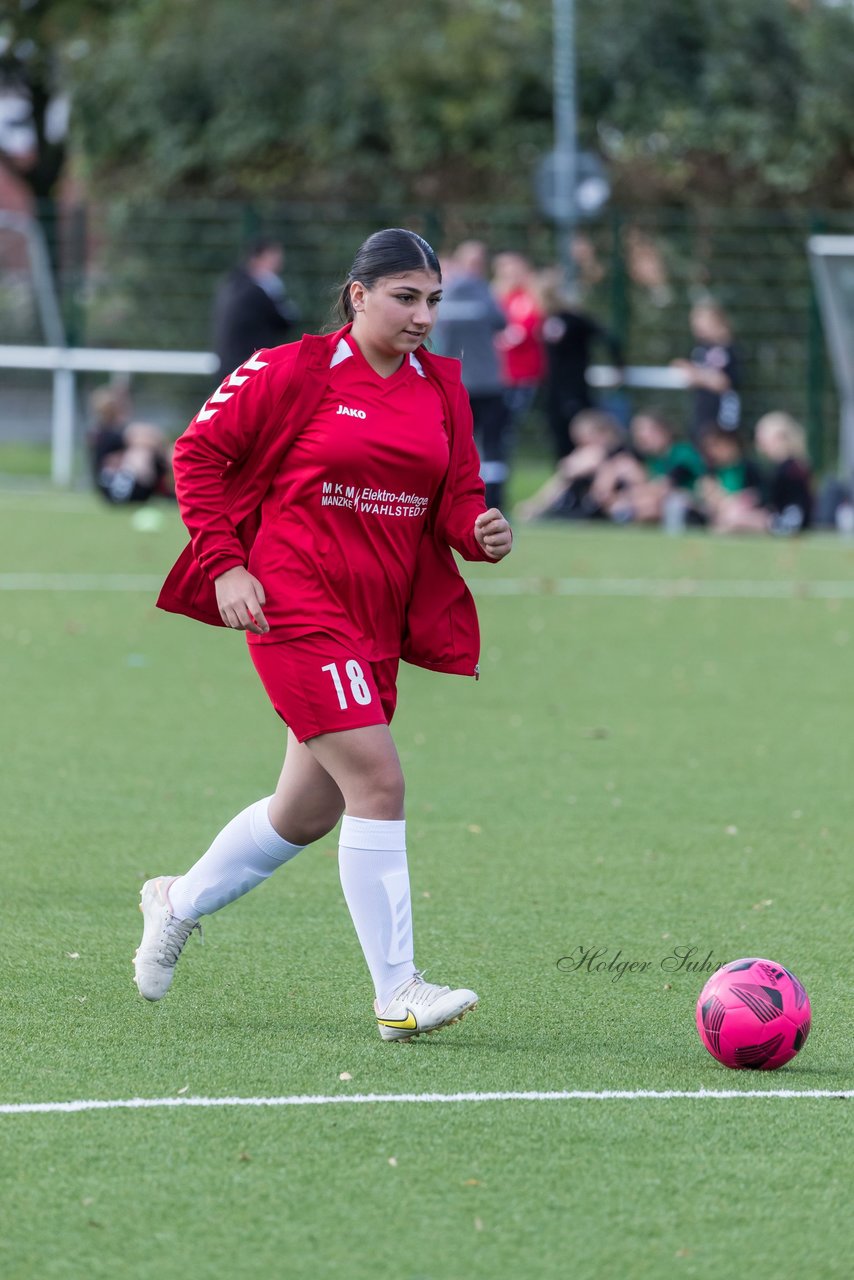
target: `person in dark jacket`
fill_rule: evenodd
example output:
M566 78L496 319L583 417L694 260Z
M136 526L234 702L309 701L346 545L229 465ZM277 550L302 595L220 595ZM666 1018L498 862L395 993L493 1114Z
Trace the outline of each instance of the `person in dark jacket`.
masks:
M223 378L250 357L256 350L277 346L293 335L293 330L299 319L299 310L288 297L281 273L285 257L281 245L274 241L258 240L251 245L243 264L232 271L220 285L215 299L213 320L214 336L214 349L220 361L219 377Z
M594 345L600 343L606 345L616 368L623 369L623 351L618 340L583 311L565 287L559 270L551 269L541 274L540 287L545 316L542 332L547 364L546 390L549 429L555 457L560 461L567 453L567 425L582 411L595 406L586 375Z

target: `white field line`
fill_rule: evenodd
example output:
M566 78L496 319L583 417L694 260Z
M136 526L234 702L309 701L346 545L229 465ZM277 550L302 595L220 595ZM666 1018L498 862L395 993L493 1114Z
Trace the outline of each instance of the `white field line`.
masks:
M62 1102L0 1103L0 1115L189 1107L205 1108L228 1107L280 1107L404 1103L448 1104L521 1101L528 1102L597 1101L776 1099L854 1099L854 1090L789 1090L785 1089L743 1090L700 1090L695 1091L615 1090L513 1091L456 1093L317 1095L303 1095L256 1097L228 1097L180 1096L160 1098L135 1098L120 1100L77 1100Z
M158 592L162 584L164 576L122 574L39 573L0 573L0 591L21 592L94 592Z
M553 578L511 578L496 576L470 580L469 584L476 595L543 596L674 599L696 598L717 599L854 599L854 579L807 581L775 580L711 580L680 578ZM60 593L65 592L137 592L144 593L157 592L162 584L161 576L132 574L34 573L0 573L0 591Z
M809 581L775 580L711 580L688 578L506 578L497 576L493 578L475 578L468 582L475 595L570 596L610 598L651 598L672 599L695 598L728 599L854 599L854 579Z

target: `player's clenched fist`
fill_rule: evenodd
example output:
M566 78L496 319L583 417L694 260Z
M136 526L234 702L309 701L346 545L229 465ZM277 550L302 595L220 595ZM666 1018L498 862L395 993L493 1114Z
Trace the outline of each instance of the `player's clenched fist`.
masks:
M497 508L491 508L477 517L474 528L476 540L490 558L495 561L502 559L510 552L512 544L512 534L510 526L507 520Z
M262 584L242 566L236 566L217 577L214 584L220 615L226 626L240 630L247 630L255 634L264 634L270 630L262 610L266 598Z

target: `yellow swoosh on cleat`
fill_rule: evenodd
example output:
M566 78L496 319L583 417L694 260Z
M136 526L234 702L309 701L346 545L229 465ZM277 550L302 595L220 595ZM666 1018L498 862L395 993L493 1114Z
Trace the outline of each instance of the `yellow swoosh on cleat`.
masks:
M417 1021L414 1014L409 1009L405 1020L391 1020L377 1017L378 1024L397 1029L415 1029L417 1026Z

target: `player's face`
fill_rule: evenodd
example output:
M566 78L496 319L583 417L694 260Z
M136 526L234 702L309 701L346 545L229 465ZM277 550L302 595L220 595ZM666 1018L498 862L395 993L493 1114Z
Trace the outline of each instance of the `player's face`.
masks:
M359 332L376 350L388 355L405 355L415 350L429 335L435 322L442 290L438 275L424 268L398 275L381 278L369 289L357 282L352 288L351 295Z

